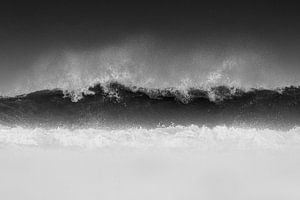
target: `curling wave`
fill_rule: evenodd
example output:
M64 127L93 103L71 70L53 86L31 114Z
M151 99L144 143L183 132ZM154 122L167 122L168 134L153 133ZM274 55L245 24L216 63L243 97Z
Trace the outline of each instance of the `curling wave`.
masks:
M45 90L14 97L0 99L0 124L12 127L16 126L33 127L46 127L50 128L57 127L77 128L82 127L106 128L135 127L154 128L158 126L180 125L187 126L192 125L213 127L219 125L262 128L283 129L289 129L300 125L300 87L288 87L277 90L255 89L248 91L222 86L213 88L210 90L190 89L183 93L177 90L165 89L166 90L138 88L134 87L130 88L117 83L113 83L103 86L99 84L89 88L88 92L82 93L81 98L74 98L73 94L60 90Z

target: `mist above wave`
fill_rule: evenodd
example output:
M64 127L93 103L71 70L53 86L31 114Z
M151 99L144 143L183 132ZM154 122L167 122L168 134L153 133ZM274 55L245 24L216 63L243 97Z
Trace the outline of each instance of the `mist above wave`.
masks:
M55 50L37 58L35 62L30 67L18 72L11 78L1 81L0 92L0 96L13 96L45 89L53 89L57 88L77 94L87 91L88 88L98 83L104 85L111 82L117 82L129 87L133 86L158 89L171 88L178 90L184 91L190 88L197 88L207 90L212 87L223 86L247 89L254 88L260 88L273 89L277 87L283 87L291 85L299 85L298 73L296 69L287 65L283 67L274 57L269 49L263 49L260 44L242 46L235 43L230 43L226 48L223 44L215 45L202 43L190 45L180 44L172 44L149 37L137 37L139 38L125 40L122 42L87 51L67 49L63 50Z

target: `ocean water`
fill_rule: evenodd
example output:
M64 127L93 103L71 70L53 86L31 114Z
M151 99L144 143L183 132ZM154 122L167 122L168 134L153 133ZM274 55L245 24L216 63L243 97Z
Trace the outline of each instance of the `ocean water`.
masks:
M219 126L212 128L195 126L168 126L170 127L114 129L73 129L55 128L57 129L10 127L0 126L0 192L3 199L129 199L252 199L300 199L300 172L299 168L300 160L300 129L296 127L288 131L280 131L268 129L242 128Z
M102 199L145 200L242 200L296 200L300 199L300 91L298 73L298 68L287 66L283 69L276 60L255 49L247 51L234 50L225 54L200 47L190 51L161 48L159 43L138 40L90 52L59 52L42 56L30 67L19 73L6 74L0 85L0 198L7 200L46 200L61 199L84 200Z
M200 9L190 3L183 5L143 3L139 10L140 3L116 5L110 2L102 3L100 7L89 4L82 6L76 3L58 5L31 3L26 1L26 5L10 5L1 12L0 27L1 42L0 53L0 200L195 200L300 200L300 105L299 28L299 14L295 6L264 2L237 5L227 2L222 5L202 3Z

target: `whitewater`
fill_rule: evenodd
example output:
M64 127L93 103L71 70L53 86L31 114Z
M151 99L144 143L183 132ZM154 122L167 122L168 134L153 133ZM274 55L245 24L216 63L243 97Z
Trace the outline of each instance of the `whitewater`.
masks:
M18 127L12 128L2 126L0 130L0 143L2 148L13 147L50 148L77 148L85 150L89 149L129 148L138 149L182 149L192 151L201 151L212 150L223 151L224 149L237 150L267 150L298 149L300 142L300 128L296 127L288 131L281 131L266 129L244 128L238 128L222 126L217 126L213 128L201 127L194 125L189 126L179 126L159 127L151 129L140 128L118 129L98 129L92 128L71 130L62 128L52 129L34 128L34 129Z
M300 128L296 127L287 131L280 131L267 129L241 128L218 126L211 128L193 125L189 126L175 126L148 128L108 129L100 128L75 129L51 128L53 129L12 127L1 126L0 131L0 191L3 199L75 199L196 199L300 199L299 187L300 183L299 159Z

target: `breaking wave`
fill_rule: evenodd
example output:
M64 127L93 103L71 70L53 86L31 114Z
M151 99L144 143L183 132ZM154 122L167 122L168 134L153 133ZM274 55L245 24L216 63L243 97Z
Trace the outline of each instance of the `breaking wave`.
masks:
M175 89L150 89L134 87L129 87L116 83L112 83L108 85L96 85L90 88L80 96L60 90L45 90L14 97L0 99L0 124L12 127L20 126L25 127L36 127L51 128L55 127L72 128L130 128L134 127L153 128L160 126L180 125L185 126L194 125L212 127L225 125L229 127L245 127L266 128L287 130L300 125L300 87L288 87L276 90L256 89L245 91L239 89L222 86L216 87L209 90L191 89L185 91L184 93Z

